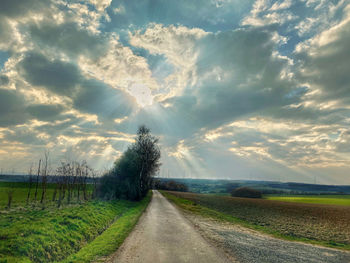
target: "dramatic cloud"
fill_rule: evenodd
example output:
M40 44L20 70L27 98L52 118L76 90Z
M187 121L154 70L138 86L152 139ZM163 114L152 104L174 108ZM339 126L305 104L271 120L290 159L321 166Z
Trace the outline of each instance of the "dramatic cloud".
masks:
M350 183L347 173L350 165L350 78L348 73L350 57L350 6L347 1L275 0L238 1L234 0L201 1L122 1L5 0L0 5L0 167L10 171L15 164L18 171L26 171L31 163L47 149L51 150L53 164L65 158L86 159L97 169L107 169L133 140L138 125L146 123L160 139L163 157L160 175L179 177L257 179L312 182L316 175L318 182L343 184Z
M65 95L69 96L73 92L75 87L80 81L81 76L79 71L76 66L66 62L57 60L50 61L49 59L42 55L37 53L30 53L25 55L24 59L19 63L19 71L26 81L35 86L40 86L60 95Z

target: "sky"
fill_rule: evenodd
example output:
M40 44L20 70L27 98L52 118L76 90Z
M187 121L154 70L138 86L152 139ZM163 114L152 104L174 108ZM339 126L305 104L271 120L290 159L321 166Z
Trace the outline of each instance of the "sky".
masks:
M133 141L138 126L145 123L159 139L162 155L162 167L158 175L168 177L269 180L335 184L350 184L350 5L348 0L246 0L180 0L176 1L164 0L93 0L77 1L55 0L2 0L0 11L0 168L4 171L24 172L49 150L52 167L65 160L86 160L94 169L102 171L108 169Z

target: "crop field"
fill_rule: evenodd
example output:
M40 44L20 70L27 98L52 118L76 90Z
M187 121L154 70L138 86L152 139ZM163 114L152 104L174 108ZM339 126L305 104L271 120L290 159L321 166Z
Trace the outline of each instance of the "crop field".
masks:
M27 188L24 184L10 185L2 183L0 189L1 208L0 213L0 262L56 262L62 260L66 262L89 262L114 252L130 232L150 200L150 193L142 202L134 202L122 200L112 201L101 201L95 200L66 204L59 208L53 205L49 205L42 209L38 206L32 205L26 205ZM9 187L14 191L14 207L10 209L3 209L7 198L6 192ZM52 193L53 189L48 189L48 193Z
M316 204L337 205L350 206L350 195L309 195L299 196L301 195L295 196L280 196L270 195L272 196L268 196L264 197L265 199L279 201L290 202L305 203Z
M259 199L236 198L225 196L220 196L201 194L174 192L163 192L166 197L182 208L198 214L204 216L212 217L217 219L236 223L280 237L293 240L305 241L332 247L342 248L350 250L350 206L311 204L287 202Z

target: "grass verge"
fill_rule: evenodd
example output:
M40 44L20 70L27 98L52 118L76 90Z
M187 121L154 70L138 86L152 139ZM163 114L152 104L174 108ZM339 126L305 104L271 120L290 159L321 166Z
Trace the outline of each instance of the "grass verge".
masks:
M185 198L173 195L175 194L164 191L160 191L167 199L182 209L203 217L211 218L220 221L233 223L274 236L275 237L291 241L299 241L318 245L335 248L339 249L350 250L350 245L345 243L336 242L332 240L327 240L327 241L308 238L291 234L286 234L267 225L262 226L256 223L250 222L231 215L227 213L222 212L215 209L209 208L204 205L200 204L194 200L189 200ZM282 229L286 226L282 224L283 225L277 226ZM197 194L190 194L195 196ZM242 209L246 212L245 208Z
M82 248L82 249L61 262L64 263L75 263L96 261L99 262L99 258L106 256L110 255L111 253L115 252L129 234L137 222L142 213L146 208L151 198L151 191L145 198L134 207L133 207L127 211L106 230L94 240ZM103 257L100 262L103 262Z
M76 260L66 262L86 262L100 255L98 244L105 246L103 253L111 252L112 246L105 243L110 242L111 234L116 240L114 246L115 248L125 238L132 227L135 221L147 205L150 197L149 196L141 202L133 202L122 200L108 202L106 201L91 201L81 205L67 206L61 209L29 210L4 211L0 213L0 263L25 262L50 262L63 260L68 256L76 253ZM84 246L90 246L91 251L81 250ZM112 226L110 231L108 226ZM102 237L97 236L102 233Z

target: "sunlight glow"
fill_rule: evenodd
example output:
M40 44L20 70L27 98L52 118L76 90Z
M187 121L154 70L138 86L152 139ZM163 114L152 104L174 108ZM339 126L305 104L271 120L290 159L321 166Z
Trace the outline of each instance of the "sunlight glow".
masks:
M133 96L134 96L138 104L142 107L144 107L152 104L153 102L153 96L149 87L145 85L140 83L137 83L128 88L129 93Z

